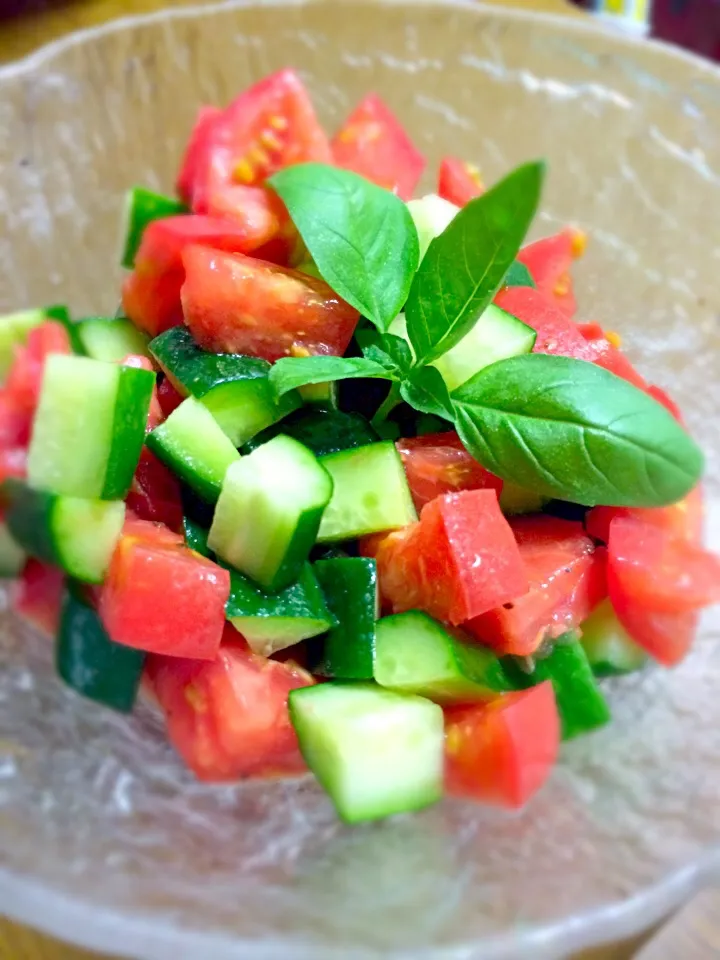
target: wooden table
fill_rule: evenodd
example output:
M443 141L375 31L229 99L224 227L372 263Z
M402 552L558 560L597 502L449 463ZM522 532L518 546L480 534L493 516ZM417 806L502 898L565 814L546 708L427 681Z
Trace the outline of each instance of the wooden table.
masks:
M105 22L116 17L144 13L166 6L190 6L210 0L76 0L69 3L44 9L0 27L0 64L21 57L43 44L71 31ZM619 944L585 952L578 960L626 960L631 957L641 960L707 960L720 957L720 893L710 891L695 900L655 937L643 947L648 935ZM0 919L0 960L102 960L97 955L61 944L30 929ZM572 15L583 15L565 0L493 0L506 5Z

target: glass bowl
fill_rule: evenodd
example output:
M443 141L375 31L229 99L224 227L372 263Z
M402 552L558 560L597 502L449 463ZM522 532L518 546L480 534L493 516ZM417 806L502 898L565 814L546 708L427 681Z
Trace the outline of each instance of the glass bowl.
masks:
M674 672L653 670L612 685L613 725L568 747L551 781L526 809L512 816L453 801L421 814L353 829L340 827L323 795L310 780L213 788L193 782L167 746L156 718L143 708L129 721L81 701L55 681L47 643L3 613L0 644L0 911L88 947L141 958L283 958L548 958L645 928L720 871L720 651L717 616L708 616L694 654ZM622 331L629 351L653 380L672 387L708 457L707 492L712 503L719 489L720 255L720 75L715 68L666 47L637 43L575 22L469 4L372 4L339 1L180 9L76 35L0 72L0 309L63 301L79 313L113 312L118 298L117 237L123 190L133 182L168 190L198 104L224 102L259 76L287 64L297 66L330 128L367 89L385 96L429 158L428 190L440 156L447 152L479 161L489 182L528 157L547 156L551 171L537 234L572 220L590 232L593 244L577 270L581 315ZM710 538L718 539L717 514L710 508Z

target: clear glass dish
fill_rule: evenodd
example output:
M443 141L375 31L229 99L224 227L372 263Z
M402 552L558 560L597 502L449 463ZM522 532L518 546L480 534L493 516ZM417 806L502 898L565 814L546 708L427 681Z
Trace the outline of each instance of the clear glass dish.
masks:
M387 958L555 957L583 946L628 935L655 921L704 881L720 874L720 632L717 614L708 616L694 654L675 672L654 671L613 684L614 722L607 730L568 746L550 784L524 811L512 816L450 801L421 815L354 829L339 827L324 797L311 781L212 788L194 783L167 747L156 719L143 709L129 721L81 702L54 680L48 645L4 613L0 627L0 910L88 947L141 958ZM672 386L708 456L707 494L717 499L719 487L720 263L720 75L715 68L665 47L633 42L583 24L471 5L334 3L244 5L176 10L75 36L0 72L0 309L67 300L77 312L112 312L117 302L117 226L124 187L135 182L167 190L199 103L224 102L258 76L289 63L300 70L330 128L368 88L388 98L429 158L428 190L439 158L445 152L478 160L489 182L527 157L547 156L551 172L537 234L573 220L591 232L592 244L577 273L582 316L622 330L628 348L653 380ZM712 510L710 538L720 540Z

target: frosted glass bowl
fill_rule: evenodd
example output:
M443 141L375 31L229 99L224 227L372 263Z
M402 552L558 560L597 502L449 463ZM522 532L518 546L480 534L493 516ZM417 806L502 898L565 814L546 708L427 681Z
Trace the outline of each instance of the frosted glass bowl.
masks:
M4 614L0 643L0 910L88 947L143 958L283 958L543 958L635 932L656 920L720 870L720 658L717 617L709 616L693 656L675 672L653 671L612 685L615 720L607 730L568 746L550 783L523 812L513 816L451 801L423 814L354 829L339 826L325 798L310 781L217 788L197 785L181 768L151 715L142 711L128 721L79 701L54 679L47 644ZM708 494L717 498L720 421L718 406L720 266L720 81L717 69L677 52L597 32L589 25L468 5L334 3L239 5L169 12L72 37L0 72L0 309L67 300L78 313L112 311L117 299L117 224L123 189L136 182L167 190L198 104L225 101L259 75L291 63L301 71L329 127L369 88L377 90L403 118L433 167L445 151L479 160L489 181L524 159L545 155L551 172L538 234L572 219L591 232L592 246L577 272L582 316L624 331L626 345L652 379L672 386L708 456Z

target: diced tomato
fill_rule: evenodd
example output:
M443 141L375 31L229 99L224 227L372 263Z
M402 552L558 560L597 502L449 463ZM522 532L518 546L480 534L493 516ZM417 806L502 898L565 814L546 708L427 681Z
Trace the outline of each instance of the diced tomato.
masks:
M31 558L27 562L17 582L13 585L12 604L15 612L49 635L54 637L59 625L64 583L64 574L57 568Z
M611 521L618 517L630 517L658 527L670 535L697 545L701 544L704 512L702 489L699 485L679 502L665 507L653 508L631 508L599 506L588 511L585 518L585 526L588 534L604 543L608 542Z
M159 404L165 418L169 417L172 412L176 409L185 398L175 387L168 377L164 377L157 388L157 395Z
M528 584L519 550L507 521L500 510L495 490L484 489L448 494L434 499L423 508L420 521L388 536L379 547L376 557L381 596L398 612L420 608L438 619L458 624L525 592Z
M183 515L180 486L178 481L172 472L145 447L143 447L130 491L125 502L139 519L163 523L171 530L178 531L182 529Z
M517 259L527 267L538 288L552 298L556 306L567 316L572 317L577 309L570 272L572 261L584 253L587 240L586 235L581 231L569 228L553 236L545 238L530 244L521 250Z
M461 207L484 192L485 188L481 178L480 170L473 164L454 157L444 157L441 162L439 170L438 187L438 194L443 198Z
M610 337L619 341L615 335L607 335L599 324L592 323L588 324L579 324L578 329L587 342L594 348L593 362L636 386L642 390L649 390L647 383L634 367L630 361L612 341Z
M122 294L124 311L134 324L154 337L166 330L183 322L180 294L185 275L182 258L182 250L191 244L236 252L251 252L269 239L279 227L274 217L271 225L259 232L255 223L241 224L214 217L193 215L180 215L151 222L145 229L135 262L135 269L124 281Z
M210 134L215 121L221 116L223 110L214 106L201 106L198 112L194 126L187 144L176 183L177 193L184 202L191 206L199 168L209 144Z
M32 418L39 400L45 361L48 356L55 353L68 354L72 353L69 337L66 328L58 321L45 321L29 332L26 345L18 347L5 384L5 391L11 399L17 410L23 411Z
M353 171L397 194L404 200L411 199L425 166L425 158L415 147L397 118L377 95L371 93L361 101L332 140L332 152L336 163L340 166Z
M27 472L27 449L23 446L4 449L0 447L0 483L7 479L12 478L25 479Z
M306 356L312 354L342 355L350 342L358 319L358 312L338 297L324 281L267 262L236 254L232 255L197 246L189 246L182 255L187 275L182 290L182 304L186 322L198 344L205 349L214 352L248 354L274 361L284 356Z
M123 527L123 535L132 538L157 546L181 546L185 544L184 536L177 531L173 531L159 521L147 521L134 515L134 511L128 509Z
M479 705L448 708L445 712L445 786L448 794L506 807L521 807L545 783L557 759L560 742L560 724L552 684L546 681L528 690L505 695L491 702Z
M584 338L576 325L542 290L528 287L508 287L501 290L495 299L496 304L537 331L537 338L532 352L572 357L593 362L597 354L597 349Z
M100 616L111 638L118 643L155 653L204 660L214 660L219 649L225 621L225 608L230 588L230 573L176 541L180 538L156 524L136 520L126 526L114 552L100 601Z
M519 592L502 605L468 623L466 628L478 639L502 653L523 656L532 655L545 640L552 639L579 625L607 594L605 549L594 547L593 541L584 533L582 523L538 515L514 518L510 522L530 584L529 591Z
M3 386L0 390L0 450L5 451L15 448L24 448L29 444L32 415L25 407L24 398L19 401Z
M682 424L684 423L684 418L679 407L666 391L656 385L650 385L647 389L648 393L668 410L674 418Z
M499 494L503 486L503 481L482 467L467 451L455 430L442 433L427 435L410 439L401 439L396 445L401 457L416 509L420 511L425 504L442 494L472 489L494 489Z
M206 781L226 781L249 777L298 774L305 769L287 707L288 694L293 689L314 683L310 675L292 662L282 663L253 654L240 645L227 643L222 646L216 659L211 662L154 656L148 658L147 671L157 698L166 716L169 738L182 758L199 779Z

